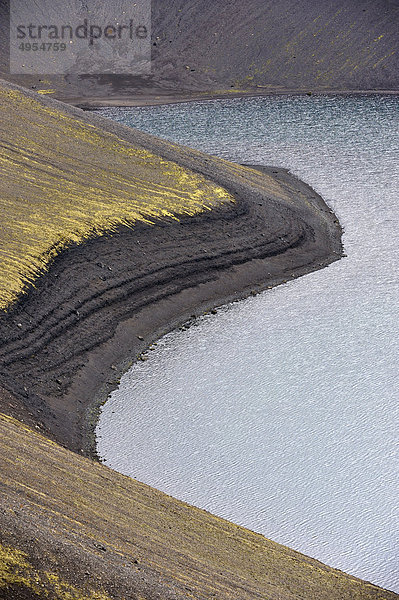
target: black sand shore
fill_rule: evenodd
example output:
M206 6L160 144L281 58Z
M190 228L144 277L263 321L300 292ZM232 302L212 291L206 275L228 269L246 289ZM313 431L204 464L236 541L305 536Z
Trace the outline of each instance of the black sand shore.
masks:
M255 203L243 196L233 209L215 210L205 216L149 226L138 225L132 230L123 227L116 235L102 237L65 252L56 260L49 273L14 310L0 319L2 337L3 385L18 396L37 424L61 443L75 451L92 452L91 438L86 437L93 424L93 400L102 401L115 386L121 374L147 346L161 335L205 311L322 267L341 256L340 225L313 190L283 169L264 168L301 201L302 206L284 207L279 215L266 199L258 196ZM317 230L317 208L321 209L324 218L323 229ZM307 215L306 202L310 202L316 210ZM15 332L15 322L23 325Z
M261 89L255 90L229 93L217 92L188 93L174 94L167 93L161 94L145 94L135 93L128 96L100 97L101 96L85 97L81 96L63 100L67 103L82 109L90 111L108 107L116 107L121 108L155 106L171 104L176 104L196 102L205 102L209 100L224 100L248 98L266 98L274 96L280 97L283 96L339 96L398 95L398 90L381 89L371 90L339 90L327 89L315 91L307 91L294 89L290 90L280 90L276 89L267 91Z

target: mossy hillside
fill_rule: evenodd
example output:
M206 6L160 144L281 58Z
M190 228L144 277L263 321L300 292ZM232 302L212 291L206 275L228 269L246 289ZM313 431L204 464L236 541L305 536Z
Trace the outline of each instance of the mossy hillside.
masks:
M152 223L159 218L177 218L181 215L195 215L223 202L232 202L233 198L227 191L204 177L144 149L135 147L113 135L20 92L0 85L0 136L1 142L0 213L2 232L0 243L0 309L5 308L16 299L27 286L32 284L61 250L71 245L116 229L120 225L131 226L138 222Z
M64 449L11 417L0 415L0 451L2 456L3 510L0 523L2 560L0 590L17 584L27 586L44 598L104 600L109 596L119 598L128 597L128 591L133 588L145 598L158 597L197 598L284 599L305 598L332 600L393 599L396 595L331 568L243 528L185 504L147 486ZM90 564L90 582L85 580L84 573ZM54 589L58 590L56 595L45 595ZM163 592L159 592L161 573ZM146 586L153 591L147 597Z

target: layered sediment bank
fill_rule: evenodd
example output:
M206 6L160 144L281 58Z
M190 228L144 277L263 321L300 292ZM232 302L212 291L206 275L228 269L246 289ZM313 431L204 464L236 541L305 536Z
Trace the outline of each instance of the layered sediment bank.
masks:
M5 301L0 318L0 412L3 496L0 517L0 598L142 598L249 598L392 599L398 596L349 576L244 529L189 506L79 455L92 455L91 432L95 407L117 383L118 375L155 337L205 310L326 265L342 256L341 229L336 217L312 189L282 169L257 169L238 165L172 144L1 82L7 126L2 128L2 154L8 165L1 192L3 225L8 235L20 235L22 207L31 217L29 232L39 234L43 216L51 212L57 239L48 236L38 255L36 234L23 252L11 245L0 247L0 259L22 275L19 294L7 296L7 279L0 280ZM83 233L70 224L71 206L62 191L67 181L81 207L74 205L77 226L86 224ZM181 202L201 190L195 211ZM39 256L43 264L40 272L28 268ZM21 120L27 124L23 135L15 136ZM135 216L127 212L136 201ZM110 219L104 220L104 206Z

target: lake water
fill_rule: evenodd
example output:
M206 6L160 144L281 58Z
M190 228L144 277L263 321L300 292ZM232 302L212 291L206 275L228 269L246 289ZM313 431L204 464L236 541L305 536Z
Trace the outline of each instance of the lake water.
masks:
M344 241L347 257L327 268L241 302L221 308L217 314L201 318L190 330L173 332L162 339L147 361L136 365L122 378L121 385L104 407L98 425L98 451L105 464L193 504L252 529L339 569L399 592L398 512L399 300L399 97L391 96L336 97L300 96L217 101L135 109L105 109L103 114L127 124L234 161L286 167L314 187L335 211L345 230Z

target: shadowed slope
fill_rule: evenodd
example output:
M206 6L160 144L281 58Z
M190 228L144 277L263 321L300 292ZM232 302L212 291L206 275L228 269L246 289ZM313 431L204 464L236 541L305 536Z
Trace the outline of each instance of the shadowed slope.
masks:
M156 78L162 78L166 85L178 75L181 87L198 89L206 80L212 88L218 82L229 89L250 87L294 89L370 89L378 87L397 88L399 84L397 30L399 22L399 7L396 2L387 0L284 0L277 2L254 0L243 2L170 0L155 3L153 14L153 27L155 36L154 59Z
M8 33L7 1L0 10L0 73L14 82L43 89L55 89L56 96L65 99L121 98L144 93L151 95L208 91L221 94L249 90L263 92L274 90L332 90L399 89L399 53L398 48L399 6L396 0L283 0L277 2L266 0L230 1L222 0L152 0L152 75L142 77L110 75L96 76L18 76L7 75L8 49L7 45Z

